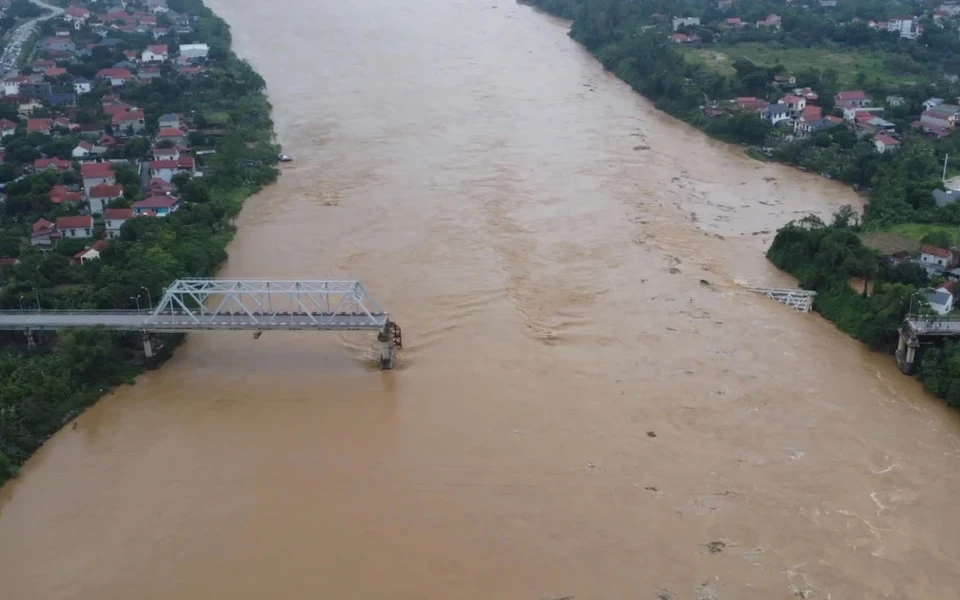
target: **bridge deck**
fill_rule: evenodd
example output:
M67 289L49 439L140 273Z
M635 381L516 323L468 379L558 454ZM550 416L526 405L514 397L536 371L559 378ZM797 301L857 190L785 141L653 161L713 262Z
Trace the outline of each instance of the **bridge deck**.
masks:
M0 311L0 330L50 330L76 328L87 328L100 326L110 329L155 332L183 332L233 330L246 330L259 331L282 330L302 331L351 330L378 331L384 328L388 318L387 313L222 313L207 315L137 313L128 311L72 312L42 311Z
M918 319L906 319L907 322L916 335L931 336L960 336L960 320L956 320L948 317L949 318Z

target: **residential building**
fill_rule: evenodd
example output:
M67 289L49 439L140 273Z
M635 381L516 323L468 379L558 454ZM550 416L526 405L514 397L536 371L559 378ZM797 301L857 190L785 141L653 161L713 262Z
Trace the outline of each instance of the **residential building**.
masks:
M50 201L55 204L72 204L82 202L84 196L79 192L71 192L66 186L60 185L55 185L49 193Z
M165 128L158 131L157 140L171 142L176 145L185 144L186 142L185 135L183 131L179 129Z
M209 51L209 46L206 44L184 44L179 46L179 53L181 58L198 59L203 59L207 58ZM698 19L696 24L700 24Z
M138 79L141 81L146 81L159 78L162 76L161 67L145 67L140 69L138 73Z
M104 240L98 240L91 246L83 249L72 257L74 264L83 264L91 260L95 260L100 258L101 252L107 248L109 244Z
M160 44L158 45L150 45L141 53L141 60L146 63L149 62L161 62L167 60L169 57L168 46L165 44Z
M82 159L87 158L92 155L99 155L106 152L106 148L87 141L80 141L77 146L73 149L72 154L73 158L78 159Z
M787 105L791 112L791 116L795 117L801 114L806 106L806 99L800 96L792 95L787 95L779 101L781 103Z
M158 130L169 129L180 129L180 119L178 115L173 113L166 113L168 114L161 115L158 120Z
M943 190L938 189L931 192L935 203L939 207L943 207L953 203L960 199L960 191L951 189Z
M57 239L61 237L60 233L58 232L54 223L41 218L32 225L31 244L42 249L49 249Z
M3 78L4 96L20 96L20 85L24 83L29 83L33 81L30 77L19 75Z
M743 22L741 18L737 17L731 17L725 19L724 23L721 24L722 27L734 29L739 29L743 28L745 24Z
M75 94L80 95L88 93L92 90L92 83L87 79L82 77L78 77L74 79L73 84Z
M77 216L59 217L56 222L56 229L63 238L92 238L94 221L92 216L88 215L81 215Z
M858 108L867 106L870 102L870 100L863 91L857 90L853 91L842 91L837 93L834 98L836 107L841 109L852 108Z
M737 97L735 100L737 107L741 110L753 112L759 112L769 105L767 101L753 97Z
M70 6L65 11L63 17L65 20L79 26L86 22L91 17L91 13L87 8L76 6Z
M0 119L0 138L12 135L16 132L16 123L12 121L5 119Z
M799 137L804 137L808 135L812 132L812 124L822 119L822 111L821 107L812 105L807 105L803 110L794 125L794 133Z
M790 119L792 115L792 111L788 105L780 103L772 104L762 110L760 114L763 119L768 121L774 125L782 121Z
M905 99L901 96L892 95L886 97L886 104L891 107L895 107L902 106L906 103Z
M797 88L793 90L794 94L803 97L807 102L811 102L819 100L819 95L809 87L805 88Z
M149 213L153 213L157 216L166 216L178 209L180 201L179 198L172 196L153 196L133 204L132 207L135 215Z
M148 8L151 12L156 14L161 13L168 12L168 9L166 0L148 0L147 4Z
M81 174L83 179L84 191L89 198L90 191L94 186L105 183L112 185L116 183L115 177L110 163L83 163L81 166Z
M944 99L935 97L927 100L922 103L923 110L926 111L933 109L935 107L944 103Z
M774 76L774 84L778 86L788 85L792 85L796 84L796 77L791 75L785 74L782 74Z
M53 37L49 37L41 40L39 46L44 50L54 52L63 52L72 53L76 52L76 45L69 39Z
M949 281L934 289L925 290L922 295L934 312L941 316L949 314L954 309L954 295L953 290L954 282Z
M114 184L101 183L92 187L88 194L88 200L91 214L102 214L109 203L112 201L123 197L123 190L121 186Z
M701 23L699 17L676 17L672 19L673 30L676 31L681 27L686 26L699 26ZM181 53L182 55L182 48Z
M776 30L780 29L782 22L781 17L775 14L770 14L762 21L756 21L756 27L761 28L772 28Z
M887 31L896 32L902 39L917 39L922 31L919 21L916 17L908 16L904 16L891 19L887 23Z
M671 42L679 44L687 44L701 41L699 37L695 35L690 35L682 33L674 33L670 35ZM182 72L190 67L184 67L179 70Z
M166 148L154 147L152 151L154 160L157 161L167 161L171 160L175 161L180 158L179 147L168 147Z
M173 176L179 172L178 164L176 160L155 160L150 162L150 177L161 179L166 182L171 182Z
M923 245L920 250L919 261L922 265L927 265L947 269L953 267L954 258L953 254L950 250L927 245Z
M900 146L900 142L888 135L881 133L879 133L874 136L874 142L877 152L881 154L889 150L895 150Z
M960 107L948 104L940 104L922 113L921 118L919 123L922 128L928 131L935 132L953 128L958 118L960 118Z
M71 161L63 160L55 157L53 158L46 158L36 159L33 164L35 171L54 170L61 172L69 170L73 167Z
M106 208L103 212L104 221L106 229L106 238L113 239L119 237L121 228L125 222L135 217L133 208Z
M144 112L140 110L134 110L121 113L114 114L112 118L112 122L114 134L134 135L144 130L145 126Z
M134 79L133 74L128 69L122 68L107 68L98 72L97 77L108 82L111 86L116 87L124 85L125 83Z

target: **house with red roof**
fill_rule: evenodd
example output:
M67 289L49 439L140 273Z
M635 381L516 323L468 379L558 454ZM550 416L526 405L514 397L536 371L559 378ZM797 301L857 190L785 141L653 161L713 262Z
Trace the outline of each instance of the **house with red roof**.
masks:
M0 119L0 138L12 135L16 132L16 123L7 119Z
M63 172L72 169L72 162L54 157L52 158L46 158L36 159L33 164L35 171L51 170L55 170L58 172Z
M91 260L99 259L101 252L107 248L109 244L104 240L97 240L92 246L87 247L73 255L71 260L72 264L83 264Z
M82 140L77 145L72 152L72 157L76 159L85 159L92 155L99 155L106 152L106 148L102 146L94 144L88 141Z
M35 71L39 71L44 72L48 69L58 66L54 60L44 59L37 59L31 64L31 68Z
M153 160L149 164L151 178L157 178L167 182L171 182L173 176L179 172L178 162L175 160Z
M724 23L721 26L726 28L739 29L743 28L745 24L743 22L741 18L737 17L730 17L725 19Z
M670 35L670 39L673 43L682 44L687 44L699 42L700 40L699 36L694 34L690 35L682 33L674 33ZM190 67L181 67L181 72L185 69Z
M123 197L123 190L121 186L114 184L101 183L92 187L87 195L88 197L89 206L91 214L102 214L107 205L112 201Z
M100 70L97 74L97 78L109 82L111 86L118 87L134 79L133 75L128 69L122 68L106 68Z
M131 205L135 215L139 215L150 212L154 213L159 217L166 216L177 210L180 205L180 199L173 196L152 196Z
M166 61L169 57L168 45L164 44L158 44L154 45L148 45L141 55L141 60L144 62L161 62Z
M154 147L152 151L154 160L159 161L172 160L177 161L180 157L180 151L178 147L172 147L164 148Z
M791 115L795 117L802 113L806 105L806 101L805 97L789 94L783 97L780 102L788 106L791 112Z
M107 239L113 239L119 237L122 224L135 217L133 208L106 208L103 212L104 223L106 228L106 235Z
M112 184L116 183L115 176L110 163L83 163L81 166L81 175L83 179L84 190L88 198L91 189L95 186L103 183Z
M50 135L53 122L53 120L48 118L34 118L32 119L28 119L26 128L27 132L38 132Z
M129 135L134 135L142 131L145 127L144 111L140 110L133 110L125 112L119 113L113 115L112 120L113 130L114 134Z
M91 12L86 8L78 6L70 6L64 11L63 18L69 22L73 23L76 28L78 28L90 18Z
M2 257L0 260L0 269L9 268L19 264L19 259L10 257Z
M44 72L44 79L51 79L62 76L67 74L67 70L65 68L57 67L53 67L48 69Z
M874 142L877 152L881 154L889 150L895 150L899 148L900 142L896 139L884 133L877 133L874 137Z
M171 193L176 187L171 183L158 178L153 178L148 182L147 189L147 193L152 196L159 196Z
M47 249L51 247L55 241L61 237L60 233L58 232L54 223L41 218L32 225L31 244L42 249Z
M870 100L864 92L860 90L856 90L852 91L841 91L836 94L834 98L835 103L835 107L844 109L849 108L861 108L867 106L870 102Z
M80 215L76 216L59 217L56 222L56 229L63 238L76 238L81 239L88 238L92 238L94 221L92 216L88 215Z
M72 192L65 186L61 185L57 185L53 187L49 193L49 197L52 203L57 204L69 204L82 202L84 196L79 192Z
M173 128L164 128L159 130L157 137L157 141L165 141L170 142L176 145L180 145L185 143L185 135L182 130Z
M158 40L163 37L167 35L169 31L167 27L160 26L152 27L152 32L154 40Z
M125 113L134 110L134 106L122 102L112 103L103 102L102 106L102 110L105 115L112 118L115 115Z
M761 28L771 28L777 30L779 30L782 24L782 18L775 14L770 14L764 20L756 22L756 27Z
M769 104L767 101L753 97L737 97L734 102L740 110L752 112L758 112L766 108Z

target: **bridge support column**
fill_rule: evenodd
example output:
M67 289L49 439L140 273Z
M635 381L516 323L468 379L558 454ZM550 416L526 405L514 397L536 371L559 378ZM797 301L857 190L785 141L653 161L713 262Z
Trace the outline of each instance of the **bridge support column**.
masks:
M391 370L395 367L396 359L396 346L392 336L386 328L378 334L378 341L380 344L380 362L382 370Z
M37 345L34 336L33 331L28 329L25 332L27 342L27 346L28 350L32 350L36 348Z
M901 326L899 333L898 347L896 353L896 359L899 370L904 374L911 375L916 372L916 366L917 350L919 346L919 341L910 328L906 326Z
M155 348L153 339L149 333L144 332L141 337L144 351L144 363L147 368L153 368L156 364L156 352L158 348Z

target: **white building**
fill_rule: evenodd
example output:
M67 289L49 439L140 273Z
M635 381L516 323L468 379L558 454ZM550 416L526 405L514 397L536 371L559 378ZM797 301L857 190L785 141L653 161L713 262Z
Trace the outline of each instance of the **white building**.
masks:
M92 88L92 83L88 79L81 77L77 77L73 82L74 91L77 95L81 95L90 92Z
M761 112L761 117L774 125L782 121L790 119L792 115L792 110L787 104L777 103L764 108Z
M887 31L898 33L901 38L908 39L915 39L920 36L919 20L915 17L907 16L890 19L887 24Z
M179 47L180 57L183 58L189 58L193 59L200 58L207 58L209 51L209 45L200 43L202 44L184 44Z
M700 18L696 17L675 17L672 21L673 26L673 30L676 31L683 26L700 25Z

